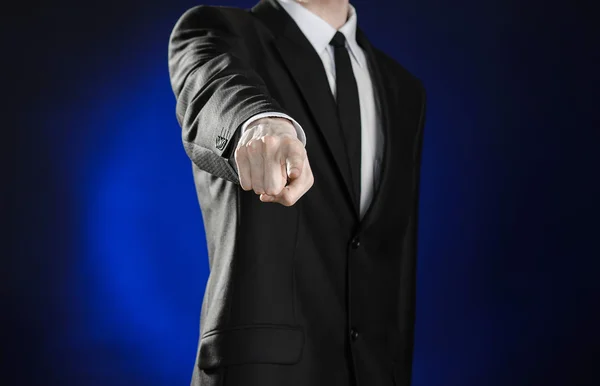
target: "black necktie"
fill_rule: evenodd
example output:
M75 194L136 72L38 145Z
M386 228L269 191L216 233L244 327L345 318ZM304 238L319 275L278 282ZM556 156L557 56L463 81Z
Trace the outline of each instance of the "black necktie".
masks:
M334 54L336 73L336 96L338 110L338 114L344 137L351 170L353 187L357 203L360 207L361 155L361 123L360 106L357 83L354 75L348 50L346 48L346 40L344 35L337 31L330 43L334 49Z

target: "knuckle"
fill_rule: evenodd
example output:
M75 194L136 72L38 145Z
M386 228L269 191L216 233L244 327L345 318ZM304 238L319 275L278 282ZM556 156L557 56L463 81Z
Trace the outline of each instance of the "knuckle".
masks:
M252 184L254 192L258 194L264 194L265 192L265 190L261 183L253 182L253 184Z
M281 139L284 144L290 147L293 147L297 141L298 143L299 141L298 139L288 135L282 136L282 139Z
M249 153L255 154L255 153L259 152L262 147L262 142L258 140L254 139L253 139L249 141L246 146Z
M282 187L276 186L270 186L265 189L266 194L270 195L271 196L278 196L281 192Z
M272 150L276 148L279 143L279 139L275 136L269 135L267 135L262 138L264 145L267 150Z

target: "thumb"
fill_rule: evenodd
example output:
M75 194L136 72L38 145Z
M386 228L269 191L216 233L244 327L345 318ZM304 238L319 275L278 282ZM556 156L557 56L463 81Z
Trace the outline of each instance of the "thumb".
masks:
M301 176L304 164L304 158L302 154L294 154L286 157L286 170L288 178L295 179Z

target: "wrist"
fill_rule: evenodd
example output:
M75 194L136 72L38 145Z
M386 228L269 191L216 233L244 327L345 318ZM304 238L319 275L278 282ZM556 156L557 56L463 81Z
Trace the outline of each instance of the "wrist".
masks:
M251 131L255 133L261 133L258 135L284 135L292 137L298 140L298 134L296 129L292 121L286 118L278 117L264 117L252 122L250 126L245 131Z

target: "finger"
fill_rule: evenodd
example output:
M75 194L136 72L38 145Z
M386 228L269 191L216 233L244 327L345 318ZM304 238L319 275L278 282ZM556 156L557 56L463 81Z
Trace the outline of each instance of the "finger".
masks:
M275 200L276 196L274 196L266 194L261 194L259 198L261 202L273 202Z
M286 169L287 175L290 179L294 179L299 178L302 174L305 158L306 160L306 151L301 142L297 141L290 141L284 150L285 160Z
M302 174L299 178L292 180L289 185L284 188L281 194L273 200L285 206L292 206L314 185L314 179L308 158L306 158L303 164Z
M292 206L296 203L301 196L302 189L298 186L293 186L290 184L283 188L280 194L272 199L266 198L263 200L266 202L275 202L287 207Z
M247 148L246 146L242 146L237 148L235 152L235 161L237 166L240 183L243 190L248 191L252 189L251 176L251 172L250 161L249 161Z
M309 181L304 175L299 178L291 180L289 184L282 189L281 193L272 200L266 202L276 202L282 205L287 206L292 206L298 201L300 197L305 194L309 187L307 186Z
M264 170L263 149L264 143L260 140L251 140L247 145L248 156L251 169L251 174L252 188L256 194L261 194L265 193L264 188Z
M260 200L263 202L274 202L276 199L281 193L283 189L287 183L287 175L285 165L284 166L283 164L279 166L280 170L279 174L281 183L280 181L280 186L277 191L277 194L269 194L265 193L260 196Z
M303 173L300 178L292 180L289 185L283 188L280 194L276 196L272 196L264 194L259 197L262 202L274 202L286 206L292 206L314 185L314 177L307 158L303 167Z
M264 185L265 193L270 196L275 196L279 194L287 181L287 176L283 167L280 161L279 150L280 141L277 137L271 136L266 136L262 138L264 145Z

